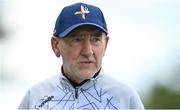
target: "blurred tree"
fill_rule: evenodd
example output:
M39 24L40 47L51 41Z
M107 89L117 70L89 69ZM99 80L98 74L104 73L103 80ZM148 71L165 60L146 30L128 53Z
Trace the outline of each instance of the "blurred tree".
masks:
M145 105L145 108L156 109L177 109L179 108L180 110L180 92L176 92L172 91L168 88L163 86L157 85L156 85L153 90L152 94L151 94L147 105Z

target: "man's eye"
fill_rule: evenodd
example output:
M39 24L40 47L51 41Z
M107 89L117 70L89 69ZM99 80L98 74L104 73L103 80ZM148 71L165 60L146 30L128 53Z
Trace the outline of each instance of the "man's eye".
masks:
M92 40L94 42L96 42L101 41L100 37L93 37Z
M76 38L71 40L74 42L77 42L81 40L78 38Z
M76 37L78 38L73 38L71 41L75 43L81 42L82 40L82 38Z

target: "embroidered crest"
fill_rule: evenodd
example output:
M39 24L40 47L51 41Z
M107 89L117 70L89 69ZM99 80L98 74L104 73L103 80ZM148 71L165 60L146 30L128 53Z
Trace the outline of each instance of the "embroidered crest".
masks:
M82 18L85 19L85 15L89 13L90 13L90 12L87 7L85 7L81 5L80 10L80 11L75 12L75 15L82 15Z

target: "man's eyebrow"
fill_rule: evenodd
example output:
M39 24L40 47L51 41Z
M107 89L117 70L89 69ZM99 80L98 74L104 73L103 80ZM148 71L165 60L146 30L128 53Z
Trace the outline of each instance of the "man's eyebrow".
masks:
M97 37L101 37L102 34L103 36L103 32L102 31L98 31L98 32L91 34L92 35Z
M68 35L67 39L69 36L69 38L73 38L76 37L74 38L79 37L83 37L85 35L81 34L78 34L75 33Z

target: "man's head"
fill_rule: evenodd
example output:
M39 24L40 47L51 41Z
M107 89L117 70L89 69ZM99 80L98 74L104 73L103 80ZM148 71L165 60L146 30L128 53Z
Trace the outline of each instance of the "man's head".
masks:
M99 71L101 67L102 59L104 55L107 45L109 38L107 35L107 29L105 21L102 13L100 9L94 6L80 3L79 3L64 8L58 17L56 23L54 31L54 35L51 40L53 50L56 56L58 57L62 56L63 64L63 68L65 73L67 77L74 81L74 82L79 83L86 79L93 77L95 73Z

